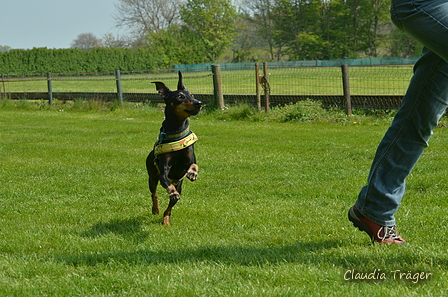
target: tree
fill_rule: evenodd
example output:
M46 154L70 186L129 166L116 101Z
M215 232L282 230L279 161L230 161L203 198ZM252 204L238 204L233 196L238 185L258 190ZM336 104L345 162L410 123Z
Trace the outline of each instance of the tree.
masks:
M271 60L275 60L275 50L274 33L272 29L273 23L273 4L274 0L245 0L244 2L246 11L245 12L247 19L249 19L252 27L254 27L259 39L264 41L268 48ZM281 57L277 57L277 61L278 59Z
M314 40L321 40L320 36L322 32L320 28L321 10L321 4L320 0L276 0L274 5L272 18L274 35L273 38L277 48L282 49L289 55L291 59L306 59L307 55L305 43ZM316 53L312 55L319 59L322 56L322 52Z
M384 34L380 34L389 20L388 15L387 0L275 0L271 19L273 24L274 40L277 47L289 55L289 59L331 59L354 58L360 55L377 56L379 47L384 38Z
M380 32L381 28L388 22L390 22L389 13L388 7L390 6L389 0L367 0L364 6L367 13L365 22L367 29L367 44L368 46L367 53L369 56L376 57L378 56L378 47L380 43L384 37Z
M133 42L129 37L117 36L116 37L111 33L106 33L101 40L101 46L107 48L127 48L132 47Z
M7 52L11 50L11 47L9 46L4 45L6 46L4 46L0 45L0 53L3 52Z
M100 47L101 41L101 40L96 37L93 33L83 33L78 35L76 39L71 43L71 48L77 48L85 50L89 50L94 48L96 47Z
M398 55L402 53L407 56L419 52L407 38L394 38L396 31L391 30L391 22L388 15L388 0L239 0L238 3L243 3L242 13L237 15L236 0L118 0L118 26L129 28L135 34L131 40L105 35L101 46L110 47L147 47L159 57L163 57L163 67L170 67L174 64L183 63L203 63L214 62L223 57L223 53L231 49L233 53L232 61L239 62L265 60L298 60L317 59L321 60L351 58L362 56Z
M181 19L184 23L186 27L199 37L205 51L204 54L208 62L215 62L223 52L231 46L233 38L237 35L236 21L238 16L237 15L235 7L231 4L230 0L187 0L186 4L181 6Z
M234 38L233 42L233 46L231 47L232 53L232 57L230 58L232 63L247 62L256 62L261 61L272 60L269 53L268 44L266 43L264 38L260 36L259 32L254 24L253 18L247 15L240 15L238 19L237 25L238 29L238 35Z
M356 52L363 52L366 56L376 57L378 54L378 47L383 37L380 31L384 24L388 22L390 23L389 12L389 0L347 0L347 9L346 16L352 19L347 23L351 25L347 28L351 33L348 37L350 41L349 46L353 48Z
M409 57L418 56L422 54L422 50L423 46L418 42L407 34L400 30L395 27L392 27L388 35L388 39L386 42L386 47L389 51L389 55L394 57L398 56L407 58Z
M180 19L179 14L180 5L184 0L119 0L119 2L116 6L118 13L115 17L118 27L125 27L130 29L136 40L143 39L149 32L154 33L166 28L173 24L179 24Z
M149 33L148 38L148 43L149 51L159 53L162 57L162 65L159 67L166 68L170 68L177 64L199 64L207 62L204 54L205 50L199 36L198 36L184 26L178 25L172 25L167 28L154 33Z

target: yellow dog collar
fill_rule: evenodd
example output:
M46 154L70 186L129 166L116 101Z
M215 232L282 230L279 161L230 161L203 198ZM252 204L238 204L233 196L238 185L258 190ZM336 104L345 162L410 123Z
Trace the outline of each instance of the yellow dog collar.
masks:
M158 155L171 152L182 150L195 143L198 139L195 133L191 132L190 134L183 138L179 140L172 142L159 144L157 142L154 149L155 159Z

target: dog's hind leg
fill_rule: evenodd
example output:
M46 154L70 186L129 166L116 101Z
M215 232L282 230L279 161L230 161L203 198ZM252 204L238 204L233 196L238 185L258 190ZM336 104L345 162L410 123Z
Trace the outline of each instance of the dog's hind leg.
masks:
M159 180L159 172L156 166L157 166L154 162L154 151L152 151L148 156L146 160L146 166L148 173L149 178L148 182L150 193L151 191L152 203L152 214L155 214L154 215L158 214L160 209L159 207L159 203L158 196L156 192L157 187Z
M151 193L152 201L152 214L154 215L159 214L160 209L159 204L158 196L156 192L156 190L158 182L158 178L151 178L150 176L149 181L149 188Z

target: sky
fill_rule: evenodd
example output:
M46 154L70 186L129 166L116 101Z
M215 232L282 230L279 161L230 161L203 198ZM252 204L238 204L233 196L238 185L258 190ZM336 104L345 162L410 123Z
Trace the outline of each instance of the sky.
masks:
M115 37L120 34L120 30L116 26L116 21L114 18L117 12L115 6L116 0L2 0L0 7L0 22L1 26L0 41L0 46L8 46L14 49L28 49L44 47L49 48L70 48L72 42L79 34L86 33L93 33L97 38L101 38L107 33L112 33Z

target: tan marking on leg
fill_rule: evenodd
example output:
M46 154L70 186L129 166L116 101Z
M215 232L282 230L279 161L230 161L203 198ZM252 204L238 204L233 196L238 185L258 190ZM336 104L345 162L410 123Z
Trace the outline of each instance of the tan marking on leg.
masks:
M158 196L155 192L152 196L152 203L153 201L152 210L152 214L154 215L159 214L160 209L159 204Z
M171 200L173 196L173 198L177 198L177 200L180 199L180 196L176 188L173 184L171 184L166 188L168 189L166 189L169 196L170 196L170 200Z

